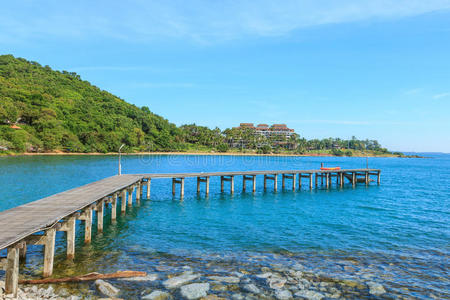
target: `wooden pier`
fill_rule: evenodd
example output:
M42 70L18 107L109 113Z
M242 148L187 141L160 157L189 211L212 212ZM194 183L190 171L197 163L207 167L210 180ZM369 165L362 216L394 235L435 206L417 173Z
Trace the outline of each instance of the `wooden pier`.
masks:
M7 261L5 286L6 294L17 295L19 272L19 260L26 260L27 245L42 245L44 249L44 259L43 277L48 277L52 275L55 250L56 231L62 231L66 233L66 247L67 259L72 260L75 256L75 247L76 225L77 220L84 224L84 243L90 243L92 236L93 216L95 211L97 218L97 232L103 232L105 208L111 210L111 220L115 221L119 210L123 215L133 204L133 193L135 203L139 203L143 196L144 188L146 192L146 198L150 199L151 179L172 178L172 194L176 196L176 186L180 186L180 199L184 197L185 178L197 178L197 193L200 193L202 183L205 183L205 193L210 194L210 177L220 177L221 192L225 192L225 183L228 182L230 194L235 192L235 178L242 177L243 193L247 188L247 182L251 182L251 191L256 193L256 176L264 176L264 192L268 187L267 181L273 181L273 191L278 191L278 177L281 176L283 190L288 184L293 191L302 188L302 180L307 179L309 190L318 187L319 183L327 188L331 187L335 178L336 186L343 187L345 180L353 186L359 183L369 184L372 180L380 184L380 169L370 169L322 170L318 170L308 170L217 172L138 174L114 176L4 211L0 213L0 250L7 248ZM375 181L370 176L376 176Z

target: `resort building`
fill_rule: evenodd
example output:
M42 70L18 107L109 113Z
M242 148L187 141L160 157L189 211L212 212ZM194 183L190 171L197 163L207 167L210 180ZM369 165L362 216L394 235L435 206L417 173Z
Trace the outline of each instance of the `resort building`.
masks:
M292 129L288 128L286 124L274 124L269 127L269 125L267 124L259 124L255 127L253 123L240 123L239 127L236 128L241 129L250 129L254 130L255 134L259 134L264 136L268 138L271 137L279 137L283 138L288 139L295 133L294 129Z
M267 140L263 141L257 139L256 146L259 147L266 145L270 145L271 147L275 147L280 146L289 149L293 149L297 146L295 142L293 142L291 138L295 133L294 129L288 128L286 124L274 124L270 126L267 124L259 124L255 126L253 123L240 123L240 127L234 127L234 129L245 130L252 130L255 137L262 136ZM249 145L250 140L240 138L238 139L234 138L229 140L230 147L245 147Z

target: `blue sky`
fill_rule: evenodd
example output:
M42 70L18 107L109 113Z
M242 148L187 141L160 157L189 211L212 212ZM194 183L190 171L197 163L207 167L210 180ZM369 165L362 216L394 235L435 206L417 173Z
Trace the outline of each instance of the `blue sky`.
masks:
M189 123L224 128L235 126L241 122L268 123L285 123L306 138L340 137L348 138L354 135L360 138L377 139L391 150L412 151L450 151L450 1L428 0L369 0L333 1L329 0L271 1L51 1L47 0L25 1L2 2L0 24L0 52L26 58L59 70L74 71L97 86L139 106L148 106L154 112L179 125Z

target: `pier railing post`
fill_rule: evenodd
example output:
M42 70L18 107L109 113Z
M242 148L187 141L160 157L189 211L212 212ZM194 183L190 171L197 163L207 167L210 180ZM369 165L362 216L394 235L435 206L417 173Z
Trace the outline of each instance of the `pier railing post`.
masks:
M6 267L5 290L5 294L11 294L15 297L17 297L18 288L19 266L19 245L17 244L7 248L7 263Z
M52 275L53 271L53 266L55 249L55 245L56 229L52 228L47 230L45 234L44 251L44 264L43 277L48 277Z

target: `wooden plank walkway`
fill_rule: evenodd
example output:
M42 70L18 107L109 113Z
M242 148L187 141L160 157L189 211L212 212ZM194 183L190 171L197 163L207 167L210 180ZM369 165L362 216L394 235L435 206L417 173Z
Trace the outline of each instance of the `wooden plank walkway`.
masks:
M172 194L175 195L176 185L180 184L180 198L183 199L185 178L190 177L197 177L197 193L200 193L200 184L205 182L205 193L209 193L210 177L220 177L220 191L224 193L224 183L229 181L230 193L234 192L235 176L242 176L242 188L245 193L247 181L252 182L252 191L256 192L256 176L264 175L264 191L267 187L267 181L273 181L273 188L276 192L279 174L282 180L282 189L286 189L286 181L292 181L291 187L294 191L297 185L301 189L303 177L308 180L310 189L318 185L318 179L329 188L332 184L332 177L342 187L346 178L354 187L358 182L368 185L371 181L370 176L377 175L377 183L380 184L380 169L351 169L329 170L315 169L313 170L277 170L175 173L131 174L111 177L7 210L0 213L0 250L7 248L7 260L5 284L5 293L17 296L19 272L19 259L26 260L27 245L44 245L44 260L43 277L52 276L55 247L56 231L62 231L66 232L66 243L67 259L73 259L75 255L75 244L76 224L77 220L84 224L84 233L85 243L91 243L93 212L96 211L98 232L103 232L105 206L111 208L111 222L115 223L120 198L120 212L125 215L127 207L132 207L134 190L136 190L135 197L137 205L142 197L144 187L146 185L147 199L150 198L151 179L166 178L172 178ZM315 180L313 185L313 175L315 175Z
M120 176L114 176L70 190L7 210L0 212L0 249L5 248L32 234L43 230L53 225L65 217L70 215L86 207L107 196L125 188L141 180L142 177L138 175L124 175Z
M362 169L352 169L330 170L322 170L318 169L306 170L282 170L248 171L241 171L219 172L203 172L181 173L158 173L138 174L144 178L149 178L153 179L160 178L180 178L199 177L232 176L255 175L264 175L297 174L305 174L328 173L342 173L363 172L380 172L380 169Z

